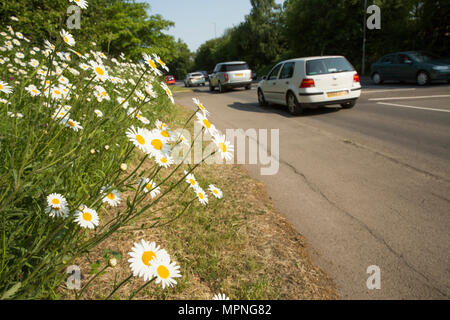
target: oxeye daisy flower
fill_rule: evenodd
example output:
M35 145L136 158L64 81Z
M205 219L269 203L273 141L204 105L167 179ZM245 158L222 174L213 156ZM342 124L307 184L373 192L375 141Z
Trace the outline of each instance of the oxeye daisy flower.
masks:
M68 84L69 82L69 81L66 77L62 76L61 75L58 79L58 81L62 84Z
M19 53L18 51L15 55L17 58L22 59L26 56L22 53L20 51Z
M213 140L216 145L218 149L219 154L220 154L222 159L231 160L233 157L234 148L229 141L226 141L225 135L217 134L213 137Z
M88 2L85 0L70 0L70 2L72 2L76 3L79 7L83 9L87 9L88 5Z
M186 174L185 180L194 190L199 187L198 183L194 175L191 173L188 174L187 171L184 171L185 176Z
M83 59L85 59L85 58L81 53L69 48L70 51L74 53L79 57Z
M137 128L134 127L134 126L130 126L132 127L127 130L126 135L132 143L142 151L145 153L149 153L150 144L151 140L150 133L147 129Z
M41 92L39 91L35 85L30 85L24 88L31 96L36 96L40 95Z
M150 263L154 271L153 272L156 277L155 283L157 284L161 283L163 289L166 287L171 287L177 283L174 278L182 277L179 271L179 266L177 266L175 262L170 262L170 257L162 257L160 258L153 259Z
M39 61L35 60L37 59L32 59L29 61L29 65L35 68L39 66Z
M225 294L219 293L220 294L215 294L212 299L213 300L230 300Z
M102 118L103 116L103 115L102 111L101 111L97 109L95 110L94 111L97 116L97 117Z
M91 61L89 62L96 76L96 78L102 81L104 81L108 79L108 73L105 67L97 62L93 61Z
M209 186L209 190L216 198L221 199L223 196L223 194L221 190L214 186L215 185L210 184Z
M217 130L214 125L210 123L210 122L207 118L203 113L197 112L196 114L198 121L205 129L211 136L215 136L217 132Z
M121 199L118 190L112 190L107 193L107 195L105 191L111 188L106 187L102 187L100 192L103 197L102 202L107 203L111 206L114 207L120 204Z
M98 215L96 211L85 206L83 206L84 208L82 211L78 210L75 213L75 222L77 222L81 227L85 228L94 229L99 223L99 219Z
M197 187L195 190L197 196L199 200L202 205L206 205L208 202L208 197L204 190L200 187Z
M56 88L52 88L51 91L51 97L54 99L59 100L63 98L64 94L63 90L61 89L63 88L57 87Z
M142 113L138 113L136 116L137 119L141 121L141 122L145 124L149 124L150 123L149 119L148 119L141 114Z
M162 72L158 69L156 64L152 58L147 53L143 53L143 58L146 64L150 67L153 72L159 76L162 75Z
M165 155L169 154L170 150L170 146L167 144L168 139L161 135L159 131L157 129L153 129L155 130L150 131L148 137L150 142L149 143L148 148L147 150L149 154L155 157L157 157L161 155L161 154Z
M56 208L60 209L67 206L67 201L63 195L55 193L53 193L47 196L47 202L49 207Z
M63 29L60 32L60 34L64 42L70 46L71 46L75 45L75 41L72 35L68 32Z
M210 113L209 112L197 98L192 98L193 101L196 106L202 111L205 116L206 116Z
M140 242L135 242L130 252L128 253L131 257L128 261L134 276L144 277L144 281L150 280L155 277L154 270L151 265L151 262L156 259L170 260L170 256L165 249L160 249L160 246L157 246L155 242L148 242L142 239Z
M89 65L82 63L78 66L80 66L80 68L84 70L88 70L90 68Z
M165 83L161 82L160 84L161 86L165 91L170 100L171 100L172 104L175 104L173 96L171 91L167 85Z
M68 208L64 206L64 207L57 208L50 206L48 206L45 210L45 211L50 217L54 218L56 217L67 218L69 213L69 209Z
M150 191L150 195L153 199L154 198L159 194L160 194L160 187L156 187L156 183L148 178L140 178L138 182L140 187L143 188L143 189L145 193L149 193Z
M167 124L159 120L156 120L155 123L155 127L158 129L163 129L167 127Z
M155 61L159 63L163 69L166 69L164 70L169 71L169 68L167 66L161 59L158 55L154 54L152 54Z
M6 83L2 81L0 81L0 92L3 92L8 94L12 93L12 87L10 86Z
M57 48L47 40L45 40L44 43L46 50L50 51L51 52L52 52Z
M174 163L174 162L173 158L167 155L160 155L160 156L155 158L155 160L158 164L158 165L162 167L167 168Z
M83 129L83 128L78 121L72 120L73 119L68 119L66 123L66 127L68 127L72 129L76 132L77 132L82 129Z

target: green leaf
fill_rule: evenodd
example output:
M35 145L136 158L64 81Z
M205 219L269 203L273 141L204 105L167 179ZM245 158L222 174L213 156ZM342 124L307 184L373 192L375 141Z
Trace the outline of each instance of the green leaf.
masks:
M1 300L12 299L14 296L18 291L21 287L21 282L19 282L15 284L8 290L2 295Z

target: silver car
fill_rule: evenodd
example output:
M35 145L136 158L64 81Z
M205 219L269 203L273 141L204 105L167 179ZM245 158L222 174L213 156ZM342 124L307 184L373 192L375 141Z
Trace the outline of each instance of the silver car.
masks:
M221 93L225 91L230 88L244 87L248 90L251 89L252 77L252 72L249 68L247 63L242 61L236 61L232 62L225 62L217 64L212 74L209 75L209 81L210 91L214 91L216 86Z
M185 86L187 87L196 86L201 86L199 85L205 86L205 78L203 74L199 72L194 72L196 73L191 73L187 74L186 78L184 81Z

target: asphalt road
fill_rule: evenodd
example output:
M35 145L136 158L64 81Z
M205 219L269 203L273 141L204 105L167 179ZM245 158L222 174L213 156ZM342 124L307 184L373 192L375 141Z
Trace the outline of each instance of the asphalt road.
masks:
M342 299L449 299L450 292L450 84L437 84L426 87L403 84L390 84L380 86L365 86L356 107L346 110L330 107L309 111L301 116L292 116L281 106L258 107L255 87L251 90L237 89L223 94L208 91L208 87L174 95L177 103L193 108L192 97L198 98L210 112L210 120L223 131L227 128L280 129L279 172L274 176L260 176L260 165L244 165L252 176L265 182L268 192L279 211L287 217L296 229L308 239L314 259L336 281ZM381 289L368 289L366 283L369 276L366 269L372 265L379 266L381 273Z

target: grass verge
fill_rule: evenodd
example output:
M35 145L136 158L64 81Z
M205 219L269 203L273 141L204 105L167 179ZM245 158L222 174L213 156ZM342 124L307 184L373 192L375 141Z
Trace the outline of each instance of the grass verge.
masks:
M281 299L285 300L306 299L337 299L334 283L317 267L311 262L305 240L274 207L266 193L264 184L251 178L240 165L203 165L194 172L200 185L214 184L223 191L224 198L220 200L213 200L205 207L198 204L189 208L184 214L170 224L159 228L136 230L154 217L176 217L178 206L156 212L137 222L135 228L131 226L118 232L85 257L75 263L80 266L83 277L82 286L88 282L107 262L108 258L113 255L120 261L116 267L107 269L105 273L97 277L83 293L80 299L103 299L109 294L114 286L130 274L128 254L134 242L144 239L148 241L154 241L173 255L173 259L179 264L182 276L175 287L163 290L155 284L151 284L139 293L134 299L211 299L215 293L224 293L232 299L266 299L270 300ZM142 279L133 279L114 294L113 299L127 299L131 293L143 284ZM191 112L180 105L167 121L171 127L179 127ZM183 195L181 190L159 205L161 209L169 202ZM75 297L71 291L61 290L63 299L71 299ZM108 215L113 216L112 210ZM182 176L182 169L178 176Z

